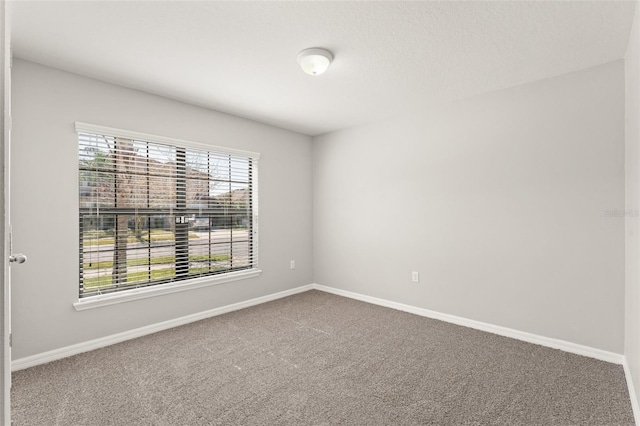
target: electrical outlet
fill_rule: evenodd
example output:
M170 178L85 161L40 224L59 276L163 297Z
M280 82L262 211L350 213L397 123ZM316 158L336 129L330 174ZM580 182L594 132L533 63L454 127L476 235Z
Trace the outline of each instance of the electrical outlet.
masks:
M419 275L420 274L416 271L413 271L412 274L412 280L415 284L416 283L420 282Z
M290 263L290 269L295 269L295 260L291 260Z

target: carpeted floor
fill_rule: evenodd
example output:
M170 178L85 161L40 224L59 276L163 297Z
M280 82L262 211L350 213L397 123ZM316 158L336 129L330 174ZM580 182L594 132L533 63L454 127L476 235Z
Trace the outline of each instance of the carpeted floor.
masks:
M633 425L633 416L622 367L620 366L317 291L311 291L14 373L12 395L13 425L429 425Z

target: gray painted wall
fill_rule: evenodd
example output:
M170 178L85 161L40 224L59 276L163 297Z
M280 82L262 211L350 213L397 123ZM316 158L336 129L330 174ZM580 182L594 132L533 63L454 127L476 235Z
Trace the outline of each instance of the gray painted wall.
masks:
M13 360L70 345L312 283L311 138L244 119L185 104L15 59L13 70L12 212L14 249L28 255L29 262L13 270ZM78 312L71 306L78 298L78 173L77 136L74 129L74 121L83 122L258 152L262 154L259 166L259 254L262 275L256 278ZM289 270L289 260L296 260L296 270Z
M315 283L623 354L624 334L624 217L608 217L624 210L624 62L617 62L473 98L435 110L319 136L313 141L314 277ZM421 283L411 283L411 270L420 272Z
M625 279L626 283L625 336L625 355L631 376L627 378L633 383L635 389L640 390L640 219L636 213L640 207L640 118L640 53L640 13L637 9L636 12L625 63L626 89L626 144L625 148L626 178L625 186L626 194L626 210L632 214L626 214L626 261L625 266L626 274Z

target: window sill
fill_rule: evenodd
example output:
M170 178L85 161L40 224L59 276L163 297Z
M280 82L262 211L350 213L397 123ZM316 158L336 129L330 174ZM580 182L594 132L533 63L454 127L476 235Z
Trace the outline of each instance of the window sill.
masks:
M84 298L73 304L74 310L79 311L116 304L178 292L230 282L240 280L252 278L259 276L263 272L259 269L248 270L228 273L219 275L196 278L191 280L134 289L109 294L92 296Z

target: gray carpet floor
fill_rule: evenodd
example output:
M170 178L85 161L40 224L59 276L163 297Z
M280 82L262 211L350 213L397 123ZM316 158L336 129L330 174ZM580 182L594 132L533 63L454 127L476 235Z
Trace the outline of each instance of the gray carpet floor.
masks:
M311 291L230 313L14 373L12 395L13 425L441 425L633 425L633 416L622 367L616 365L321 292Z

